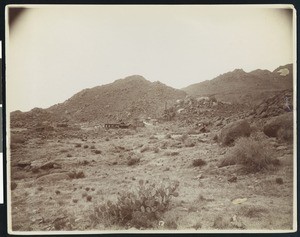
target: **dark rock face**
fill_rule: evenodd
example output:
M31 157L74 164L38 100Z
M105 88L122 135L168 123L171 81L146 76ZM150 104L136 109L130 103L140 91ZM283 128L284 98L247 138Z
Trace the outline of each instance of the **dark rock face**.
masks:
M251 132L251 129L249 123L245 120L241 120L239 121L233 122L224 127L222 130L219 138L222 145L229 145L233 143L237 138L242 137L246 137L250 136Z
M285 131L294 129L293 128L293 113L291 112L289 112L273 118L264 126L263 131L267 136L272 137L278 137L279 134L277 133L281 130L285 130Z

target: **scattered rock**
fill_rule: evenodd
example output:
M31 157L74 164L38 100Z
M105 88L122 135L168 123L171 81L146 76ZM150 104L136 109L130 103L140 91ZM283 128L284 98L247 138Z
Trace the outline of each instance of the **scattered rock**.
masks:
M239 204L243 203L247 201L247 198L239 198L235 199L231 202L236 205Z
M238 177L234 176L230 178L229 177L228 182L237 182L237 178Z
M48 162L40 166L41 169L46 170L53 169L57 169L61 168L61 165L55 162Z

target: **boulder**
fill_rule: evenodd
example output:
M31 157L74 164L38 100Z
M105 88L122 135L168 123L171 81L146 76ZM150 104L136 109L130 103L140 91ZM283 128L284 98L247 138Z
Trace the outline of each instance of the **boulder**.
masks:
M251 132L251 129L249 123L245 120L238 120L240 121L233 122L227 125L223 128L219 137L219 141L220 141L222 145L229 145L233 143L237 138L242 137L246 137L250 136Z
M278 134L279 130L293 130L293 113L291 112L290 112L274 117L267 122L263 128L263 131L267 136L272 137L278 137Z

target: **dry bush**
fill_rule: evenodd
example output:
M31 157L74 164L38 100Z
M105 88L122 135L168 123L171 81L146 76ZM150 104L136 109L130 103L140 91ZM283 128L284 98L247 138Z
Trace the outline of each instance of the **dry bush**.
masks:
M193 160L193 166L195 167L199 167L203 166L207 164L206 161L205 161L200 158L199 159Z
M11 182L11 190L15 190L17 186L17 183L15 182Z
M74 179L85 178L85 175L83 171L71 171L73 172L69 172L68 175L71 179Z
M89 147L88 145L84 145L83 148L85 148L85 149Z
M175 151L169 151L164 153L166 154L164 155L169 156L174 156L179 155L179 152Z
M156 136L152 135L148 138L151 140L155 139L156 141L158 138Z
M25 143L26 140L25 140L24 136L23 136L19 134L12 134L11 137L11 144L21 144Z
M240 210L239 209L239 214L245 216L249 218L257 218L261 217L263 213L268 213L268 210L266 208L258 206L242 206Z
M270 149L264 143L256 141L252 138L248 138L242 137L236 141L235 145L232 149L229 155L222 160L219 167L222 167L232 165L239 164L243 165L244 169L249 172L254 173L268 168L273 163L272 158L272 153Z
M129 156L127 161L127 165L130 166L137 164L140 160L140 158L138 157L133 157Z
M148 228L153 228L161 217L163 213L170 209L170 204L172 197L178 197L176 190L179 185L179 182L171 182L166 184L162 184L158 187L154 184L147 184L142 180L140 180L138 190L127 192L119 195L117 202L114 203L109 201L100 205L94 209L94 213L90 217L93 227L100 223L104 223L107 226L116 225L122 227Z
M88 195L86 198L87 202L91 202L92 200L92 196Z
M184 134L180 136L179 140L183 142L187 139L188 139L188 134Z
M217 229L229 229L227 228L231 225L230 224L229 220L222 218L224 217L219 216L215 218L214 222L213 227Z
M101 154L103 152L100 150L94 150L94 153L97 154Z
M190 139L186 139L184 142L185 147L194 147L196 145L195 142Z
M81 144L80 143L76 143L75 146L76 147L81 147Z
M158 147L156 147L153 149L154 153L159 153L159 151L160 151Z
M286 129L288 128L280 128L277 133L277 137L280 141L285 142L292 143L293 141L293 130L292 128Z
M171 139L172 138L170 134L166 134L165 137L167 139Z

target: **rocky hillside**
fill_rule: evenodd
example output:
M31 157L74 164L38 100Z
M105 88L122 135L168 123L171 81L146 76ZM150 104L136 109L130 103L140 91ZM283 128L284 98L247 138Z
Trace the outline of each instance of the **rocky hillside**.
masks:
M177 99L183 98L187 95L185 92L171 88L159 82L151 82L140 76L135 75L121 79L109 84L88 89L85 89L76 94L64 102L53 106L45 110L39 109L38 114L36 113L37 109L33 109L32 111L26 113L16 112L12 112L12 120L13 122L28 120L35 121L38 115L39 122L61 120L67 120L77 122L90 122L95 121L103 123L109 122L107 123L117 122L121 119L125 121L130 121L135 118L141 118L150 116L153 117L161 115L166 105L169 106L173 104Z
M219 100L230 102L245 103L251 104L259 102L267 96L272 96L277 91L289 89L292 89L293 83L293 64L284 65L279 67L272 72L265 70L258 69L248 73L239 68L235 70L221 75L213 79L191 85L183 89L187 94L195 97L202 96L209 96L214 95Z

